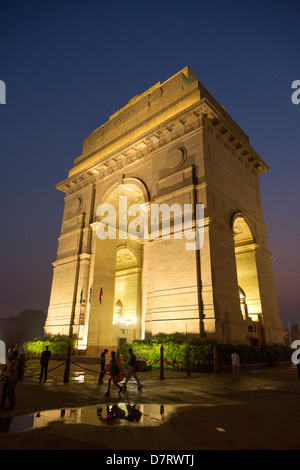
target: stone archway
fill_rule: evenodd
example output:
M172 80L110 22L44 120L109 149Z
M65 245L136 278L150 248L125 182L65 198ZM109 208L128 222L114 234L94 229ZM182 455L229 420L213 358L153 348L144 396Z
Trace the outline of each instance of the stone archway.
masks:
M142 326L141 302L142 296L142 273L144 246L144 238L131 236L132 226L138 233L140 218L139 214L144 211L144 206L148 201L147 192L142 182L133 178L128 178L110 188L102 199L102 204L96 208L96 222L94 226L94 257L92 279L93 289L103 284L103 302L100 319L97 298L93 300L90 311L88 348L91 355L95 349L96 335L97 328L99 328L99 345L98 349L103 347L116 348L125 340L130 341L141 338ZM97 321L101 326L97 327ZM115 309L120 309L118 313Z
M241 304L244 304L247 297L247 316L244 306L241 308L244 320L248 316L254 321L259 321L262 314L261 300L260 293L257 269L256 256L256 248L255 237L249 223L241 213L237 213L233 220L234 243L235 249L235 256L239 291ZM241 291L243 299L241 301Z
M143 252L140 248L138 256L130 247L129 243L118 248L116 259L115 286L115 301L114 322L115 334L119 345L126 340L126 342L130 342L141 337L141 333L140 329L141 323L141 292L142 258Z
M268 342L282 341L282 331L272 270L272 254L269 250L260 198L259 175L268 170L268 166L249 144L249 139L201 85L187 66L163 83L159 83L135 97L87 136L83 143L82 154L77 156L67 178L57 185L57 189L65 193L65 203L56 259L53 265L53 277L45 334L65 334L79 338L81 349L88 348L87 355L95 355L100 347L115 348L118 344L118 337L112 326L116 302L120 300L115 291L118 270L117 255L123 242L125 248L137 254L143 275L142 290L142 336L179 333L244 342L246 322L241 318L238 285L242 286L247 299L248 317L261 319L261 330ZM204 240L200 247L181 238L176 215L169 216L172 206L193 207L189 228L193 231L197 217L197 204L204 204ZM141 227L134 216L126 213L137 204L145 204L149 210L148 219L151 223L151 235L148 240L128 237L128 223L133 233ZM95 210L104 203L110 204L112 220L106 224L114 238L98 236L99 217L106 218L105 213L96 215ZM152 223L152 210L157 206L168 206L170 211L153 218L157 223ZM165 232L162 222L171 218L170 237L161 237ZM99 288L103 284L103 303L99 306ZM120 197L122 202L126 199L128 205L119 207ZM230 225L228 219L233 213L234 219ZM150 194L142 179L149 184ZM200 94L205 100L199 100Z

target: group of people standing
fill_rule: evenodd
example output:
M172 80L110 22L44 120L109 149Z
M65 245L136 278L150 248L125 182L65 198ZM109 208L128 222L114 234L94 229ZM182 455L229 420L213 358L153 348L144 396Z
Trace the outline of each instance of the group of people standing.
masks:
M10 410L14 408L16 399L15 391L18 381L22 380L24 376L25 366L25 361L23 353L19 354L18 350L14 349L8 358L8 364L4 368L1 375L1 379L4 383L3 382L2 394L0 404L0 408L4 408ZM41 382L44 376L44 381L48 380L47 379L47 373L49 360L51 357L51 353L47 345L46 348L42 353L40 361L41 368L40 375L40 380ZM7 407L5 407L7 399L9 403Z
M21 376L21 362L20 362L18 350L14 350L9 357L8 365L4 369L2 373L1 378L4 382L2 392L1 400L0 404L0 408L5 408L6 401L7 400L9 401L9 405L6 408L9 410L14 408L16 398L15 395L15 388L17 384L18 380L20 380Z

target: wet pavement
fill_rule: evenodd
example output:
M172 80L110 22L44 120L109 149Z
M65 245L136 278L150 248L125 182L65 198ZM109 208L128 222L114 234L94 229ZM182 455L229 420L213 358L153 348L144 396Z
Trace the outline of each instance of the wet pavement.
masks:
M0 449L107 449L175 449L179 450L232 449L254 450L259 449L300 449L299 429L300 409L299 400L300 384L295 367L258 369L242 371L240 380L234 381L230 373L212 374L194 374L190 377L181 372L165 371L165 380L159 380L159 370L138 373L144 387L140 392L134 380L129 381L126 393L118 393L118 388L112 385L110 397L106 397L107 380L101 386L97 384L99 365L84 364L85 369L72 364L69 383L63 383L63 366L50 373L46 383L40 383L35 372L39 371L37 364L31 363L26 370L25 379L16 386L17 403L13 411L0 410Z

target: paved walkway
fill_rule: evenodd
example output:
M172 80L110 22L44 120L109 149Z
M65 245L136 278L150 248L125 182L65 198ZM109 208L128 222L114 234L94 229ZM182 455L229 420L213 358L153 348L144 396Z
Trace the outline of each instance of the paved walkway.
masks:
M1 435L0 449L51 449L162 450L244 449L249 450L270 449L277 450L300 449L299 427L300 407L299 395L300 384L295 367L271 368L241 372L241 380L234 381L230 373L212 374L193 374L189 378L185 373L165 371L165 380L159 380L159 370L138 374L145 386L140 393L134 381L129 382L127 393L118 394L118 389L113 385L110 397L105 397L107 383L97 385L99 365L83 364L84 369L72 363L69 383L63 383L64 367L58 367L50 374L47 383L40 383L34 373L38 371L38 363L30 362L26 370L26 377L16 388L17 401L14 411L0 410ZM129 421L128 416L129 405L137 410L140 418L138 422ZM107 411L113 407L119 412L119 417L108 424ZM51 361L50 369L60 364ZM23 432L12 432L19 429Z

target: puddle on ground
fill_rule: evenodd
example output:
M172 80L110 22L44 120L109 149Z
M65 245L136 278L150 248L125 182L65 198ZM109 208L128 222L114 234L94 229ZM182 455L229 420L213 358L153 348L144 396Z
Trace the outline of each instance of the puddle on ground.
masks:
M130 405L121 403L109 405L105 404L81 407L73 407L37 412L28 415L0 418L0 432L21 432L44 427L53 422L84 424L96 426L155 426L163 424L179 407L174 405L141 404L135 405Z

